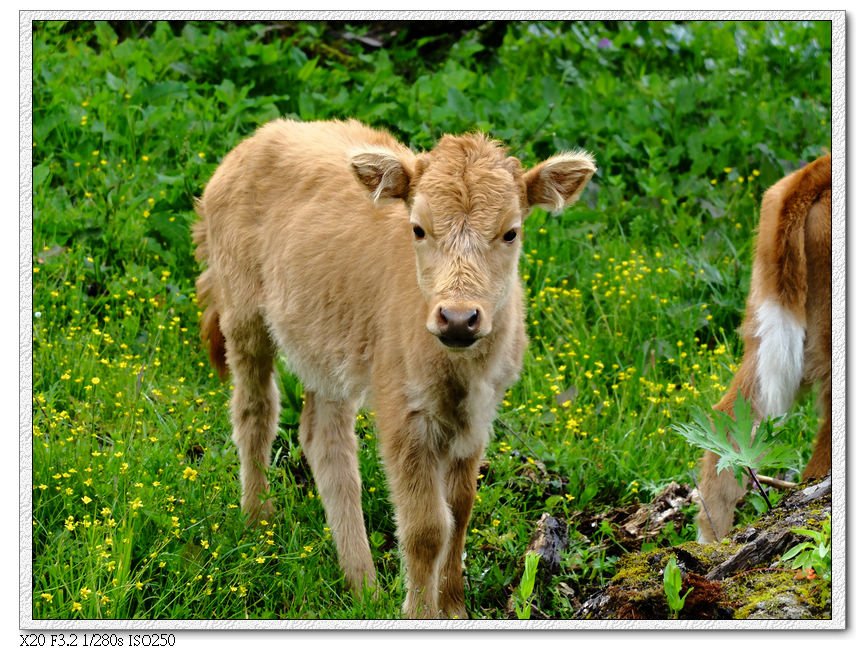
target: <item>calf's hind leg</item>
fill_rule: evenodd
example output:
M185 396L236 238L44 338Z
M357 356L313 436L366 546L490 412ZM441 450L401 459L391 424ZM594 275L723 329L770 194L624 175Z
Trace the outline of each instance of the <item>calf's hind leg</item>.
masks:
M314 477L332 533L340 563L349 585L357 594L365 587L375 588L375 574L361 507L361 482L358 463L356 434L354 428L356 409L352 403L327 400L313 392L307 391L301 416L300 429L301 445Z
M270 515L273 509L270 500L262 500L268 489L266 470L270 463L270 453L277 429L280 404L279 395L274 376L274 362L275 350L261 317L239 320L226 313L219 323L226 339L226 355L235 385L231 400L231 413L233 428L233 439L237 447L240 461L240 475L242 491L241 506L250 524Z
M831 468L832 439L831 434L831 379L828 375L821 380L819 397L821 406L821 422L811 459L803 471L803 479L821 478L827 474Z

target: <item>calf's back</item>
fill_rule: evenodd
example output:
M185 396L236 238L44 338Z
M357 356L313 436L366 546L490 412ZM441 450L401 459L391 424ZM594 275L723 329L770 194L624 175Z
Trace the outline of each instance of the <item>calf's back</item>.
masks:
M307 386L335 397L357 397L369 383L373 347L402 338L430 338L424 329L406 327L406 321L425 318L423 302L418 295L413 254L408 238L407 206L398 200L376 205L353 175L349 162L350 151L367 146L388 148L413 166L413 155L392 137L355 122L306 123L283 120L266 125L227 156L206 189L199 206L208 243L208 271L221 279L217 300L223 320L227 312L262 313L292 366Z

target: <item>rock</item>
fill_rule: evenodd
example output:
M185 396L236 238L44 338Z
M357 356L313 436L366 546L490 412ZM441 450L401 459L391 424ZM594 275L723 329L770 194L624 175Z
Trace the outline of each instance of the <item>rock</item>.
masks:
M557 573L561 562L561 555L567 545L568 540L565 526L554 517L544 513L538 523L525 553L535 552L540 556L539 569L544 569L551 575Z
M561 563L562 553L567 547L568 539L565 524L545 512L536 524L534 533L524 554L523 565L527 554L534 553L539 556L538 566L535 581L534 594L539 593L545 584L558 573ZM506 616L510 618L516 618L515 609L516 604L514 592L512 593L505 608ZM573 590L566 583L562 583L558 586L560 593L564 593L573 599ZM535 619L540 618L550 618L533 604L531 617Z

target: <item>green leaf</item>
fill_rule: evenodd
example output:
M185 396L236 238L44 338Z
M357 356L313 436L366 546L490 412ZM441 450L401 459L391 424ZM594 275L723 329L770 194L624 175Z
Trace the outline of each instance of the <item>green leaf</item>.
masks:
M316 115L316 103L312 94L308 92L301 92L298 98L298 111L301 118L305 120L314 119Z
M677 597L681 589L682 583L681 578L681 574L674 557L670 556L664 570L664 581L665 591L670 595L671 593Z
M314 58L309 60L299 69L297 73L297 77L299 81L304 82L308 81L311 76L315 71L319 60L318 56Z
M739 395L734 403L732 417L724 412L713 411L711 416L696 410L693 415L695 425L674 424L671 428L695 445L716 453L719 457L716 467L718 474L730 468L738 480L743 480L746 469L769 468L784 468L793 466L796 460L796 450L774 439L774 427L772 419L765 419L755 426L750 403Z
M823 535L821 532L808 529L800 528L791 529L792 532L809 537L815 541L818 542L822 541Z
M214 95L217 100L225 104L230 104L236 102L237 94L236 86L232 80L228 79L224 79L214 90Z
M123 87L123 81L109 71L106 74L106 84L111 90L118 91Z
M471 103L463 92L455 87L450 87L447 92L447 106L455 116L463 120L473 119L474 111Z
M179 98L187 97L188 89L186 83L175 81L166 81L143 87L136 95L135 99L137 103L146 104L155 102L167 97L177 96Z
M534 586L540 556L535 553L531 552L526 555L524 571L521 578L519 586L519 593L525 601L531 597Z
M680 595L682 584L682 580L681 571L678 566L674 556L670 556L664 570L663 577L663 585L668 604L674 616L677 617L678 613L683 607L688 594L692 591L691 587L684 595Z
M802 542L792 547L780 557L781 561L787 561L795 557L805 549L814 546L809 542Z
M41 163L33 168L33 190L40 188L50 176L50 168L48 162L44 163Z
M184 176L172 176L161 173L157 173L156 176L157 179L160 183L170 185L175 185L182 184L184 180Z

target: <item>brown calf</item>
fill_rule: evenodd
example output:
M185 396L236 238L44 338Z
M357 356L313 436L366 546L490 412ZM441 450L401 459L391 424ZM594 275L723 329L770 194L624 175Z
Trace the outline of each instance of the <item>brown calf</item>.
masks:
M242 507L252 522L270 511L265 473L277 427L279 399L274 378L274 357L280 349L306 389L300 428L301 444L315 478L344 573L355 592L375 584L374 569L363 520L354 422L357 408L366 403L376 412L381 452L396 513L397 533L404 559L407 584L404 612L409 616L465 616L462 557L466 530L475 495L478 469L500 398L519 373L526 344L523 299L518 273L523 221L533 204L556 211L575 201L596 169L586 153L561 153L527 171L497 143L481 135L445 136L430 153L415 154L387 134L353 121L304 123L278 119L230 151L211 179L197 208L201 219L194 230L198 258L207 264L196 285L203 304L202 331L216 366L233 373L232 422L241 465Z
M831 158L824 156L776 183L764 195L755 249L750 292L741 333L744 339L744 357L727 393L714 408L730 414L738 393L750 402L757 418L781 416L788 411L801 387L817 383L823 420L819 429L813 455L803 473L803 478L822 477L831 468ZM716 541L728 533L732 526L735 504L746 493L729 470L716 473L717 455L708 452L704 455L700 491L704 504L698 516L698 539L702 542Z

